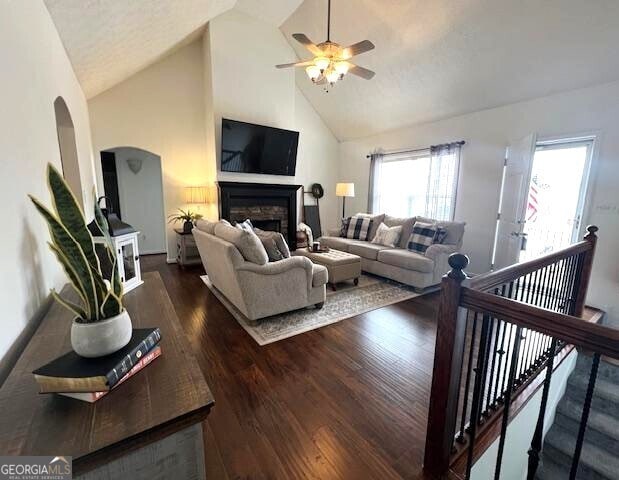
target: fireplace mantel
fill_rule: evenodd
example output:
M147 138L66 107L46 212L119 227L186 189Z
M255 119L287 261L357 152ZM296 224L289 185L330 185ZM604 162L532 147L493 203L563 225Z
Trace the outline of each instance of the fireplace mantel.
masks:
M283 233L291 249L296 249L296 227L299 217L298 204L300 206L299 197L302 193L302 185L232 182L220 181L218 185L219 191L219 210L220 218L233 222L245 220L247 218L252 219L252 213L260 220L275 220L281 222ZM266 218L264 212L273 212L273 218Z

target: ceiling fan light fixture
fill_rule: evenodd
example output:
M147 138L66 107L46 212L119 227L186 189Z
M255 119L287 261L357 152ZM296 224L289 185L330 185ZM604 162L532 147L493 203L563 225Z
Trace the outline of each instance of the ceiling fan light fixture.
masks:
M337 73L342 77L347 74L347 73L349 69L349 64L346 62L343 61L335 63L334 68Z
M324 57L316 57L314 60L314 65L322 72L324 72L330 64L330 60L328 58Z
M321 72L319 67L315 65L311 65L306 68L306 72L309 78L314 82L320 77L321 73Z
M335 84L340 77L340 75L337 71L333 70L331 70L327 72L325 76L329 84Z

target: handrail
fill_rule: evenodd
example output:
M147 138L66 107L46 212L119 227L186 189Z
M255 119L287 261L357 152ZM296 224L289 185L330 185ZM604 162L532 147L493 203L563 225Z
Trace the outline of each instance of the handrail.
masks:
M459 432L458 441L463 440L465 413L470 410L471 419L467 431L469 438L476 439L477 414L489 415L500 410L495 401L510 403L513 395L519 394L519 387L540 373L565 344L572 344L619 360L619 331L586 322L582 319L596 245L598 227L589 226L583 241L541 257L496 271L469 278L464 271L469 261L465 254L450 255L449 263L452 269L442 280L437 325L437 333L424 462L424 470L433 475L445 473L449 468L457 427ZM466 350L468 354L464 390L464 401L460 404L461 387ZM468 405L469 377L475 376L473 401ZM508 370L510 374L506 390L497 390L500 379L502 389L507 376ZM475 339L477 322L481 327L478 344ZM478 363L477 368L472 368L471 362L475 353ZM524 353L520 362L513 357ZM494 370L497 364L502 369L500 373ZM474 316L471 326L469 313ZM524 350L520 353L521 342Z
M614 358L619 360L619 330L601 325L589 323L580 318L529 305L522 302L463 287L461 295L460 306L466 308L495 317L522 327L544 332L546 334L570 344Z
M525 262L515 264L504 268L500 270L492 271L475 276L469 280L469 287L476 290L487 291L519 277L530 273L569 257L589 250L591 246L589 241L584 240L560 250L539 257Z

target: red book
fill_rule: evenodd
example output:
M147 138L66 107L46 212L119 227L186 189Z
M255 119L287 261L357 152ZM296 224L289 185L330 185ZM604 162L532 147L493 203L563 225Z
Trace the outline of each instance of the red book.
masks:
M141 358L114 386L111 390L91 392L69 393L58 393L61 395L83 401L93 403L109 393L149 364L155 359L161 355L161 347L157 346Z

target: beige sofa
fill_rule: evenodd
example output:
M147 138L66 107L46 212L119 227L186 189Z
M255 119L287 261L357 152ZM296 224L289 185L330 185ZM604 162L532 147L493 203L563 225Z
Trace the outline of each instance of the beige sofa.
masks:
M339 237L339 230L331 230L328 235L320 238L321 244L333 248L361 256L361 267L363 271L382 276L412 286L418 291L422 291L428 288L439 284L443 275L449 271L448 259L449 255L461 249L465 223L458 222L438 221L422 217L398 218L387 215L377 215L372 217L373 223L370 235L370 241L379 224L383 222L390 227L402 225L402 233L399 243L396 248L373 244L369 241L356 240ZM445 229L447 233L443 243L431 245L423 255L406 249L407 242L416 220L428 223L435 223Z
M314 305L319 308L323 306L326 296L326 284L328 280L328 273L325 267L313 264L307 257L292 257L277 261L263 264L254 263L246 260L229 235L224 239L217 235L218 231L207 227L211 234L199 228L194 228L193 233L203 264L211 282L230 302L250 320L254 320Z

